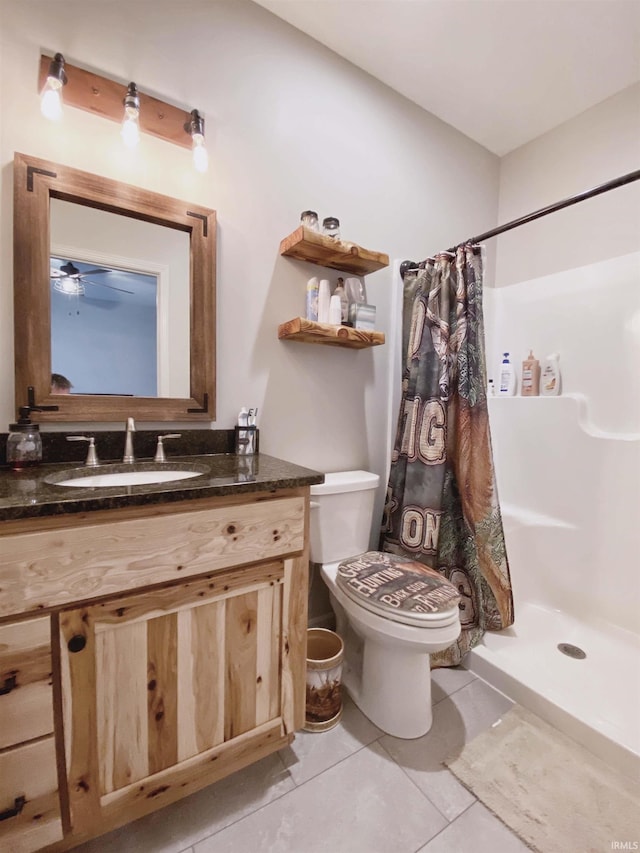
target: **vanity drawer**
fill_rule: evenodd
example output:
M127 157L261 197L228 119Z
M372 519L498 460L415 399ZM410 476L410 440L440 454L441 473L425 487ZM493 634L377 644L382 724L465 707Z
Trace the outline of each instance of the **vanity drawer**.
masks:
M49 616L0 626L0 750L53 732L53 704L51 670L51 630Z
M160 515L92 524L90 515L79 518L77 527L5 536L2 540L3 592L0 596L0 614L26 612L124 592L146 586L179 580L192 576L304 553L305 548L306 500L304 496L290 496Z
M62 839L62 827L61 823L54 738L51 736L33 743L23 745L0 753L0 849L17 853L30 853Z

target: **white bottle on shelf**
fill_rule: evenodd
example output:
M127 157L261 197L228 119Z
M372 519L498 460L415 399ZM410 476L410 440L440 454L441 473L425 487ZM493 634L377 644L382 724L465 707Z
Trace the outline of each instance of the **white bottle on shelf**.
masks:
M498 393L499 396L514 396L516 392L517 379L514 366L509 360L509 353L505 351L500 367Z
M341 303L340 296L337 294L331 295L329 311L329 323L332 325L341 325Z
M329 280L324 279L319 282L318 305L318 323L330 323L329 314L331 295L331 288Z
M561 381L559 363L559 355L556 353L552 353L544 359L542 367L540 390L541 395L546 396L558 396L560 392Z

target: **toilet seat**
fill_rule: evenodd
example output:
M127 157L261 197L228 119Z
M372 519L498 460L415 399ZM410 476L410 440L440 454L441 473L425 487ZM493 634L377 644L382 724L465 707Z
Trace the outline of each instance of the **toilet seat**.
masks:
M344 560L330 567L326 566L327 574L340 592L357 606L369 611L378 617L414 627L435 629L449 625L458 620L460 596L456 587L435 570L405 557L383 552L367 552Z
M361 597L348 593L344 587L340 587L341 591L356 605L384 619L402 624L425 629L433 629L448 626L459 619L459 608L457 603L448 609L437 613L429 614L395 611L385 608L381 608Z

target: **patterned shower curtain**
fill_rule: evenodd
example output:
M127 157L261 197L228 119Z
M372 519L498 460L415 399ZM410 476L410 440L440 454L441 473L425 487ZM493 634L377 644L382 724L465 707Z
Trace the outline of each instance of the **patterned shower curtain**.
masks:
M458 642L444 651L432 655L432 667L458 665L466 652L478 643L486 630L499 630L513 624L513 599L492 457L487 404L482 303L482 256L479 246L466 245L428 260L422 269L405 273L404 287L403 350L406 354L402 386L402 397L381 533L380 550L406 556L437 569L456 586L461 595L460 613L462 632Z

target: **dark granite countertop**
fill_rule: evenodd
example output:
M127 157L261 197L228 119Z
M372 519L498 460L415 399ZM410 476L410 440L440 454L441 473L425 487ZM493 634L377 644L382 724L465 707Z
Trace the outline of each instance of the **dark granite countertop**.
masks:
M323 482L324 474L263 454L252 456L238 456L232 453L208 454L170 457L166 463L156 463L149 459L141 459L132 465L117 463L88 468L77 462L66 462L47 464L17 472L5 468L0 471L0 522L5 521L154 504L162 504L211 497L299 487ZM54 481L77 476L89 476L118 471L163 470L198 471L197 477L154 484L81 488L56 486Z

